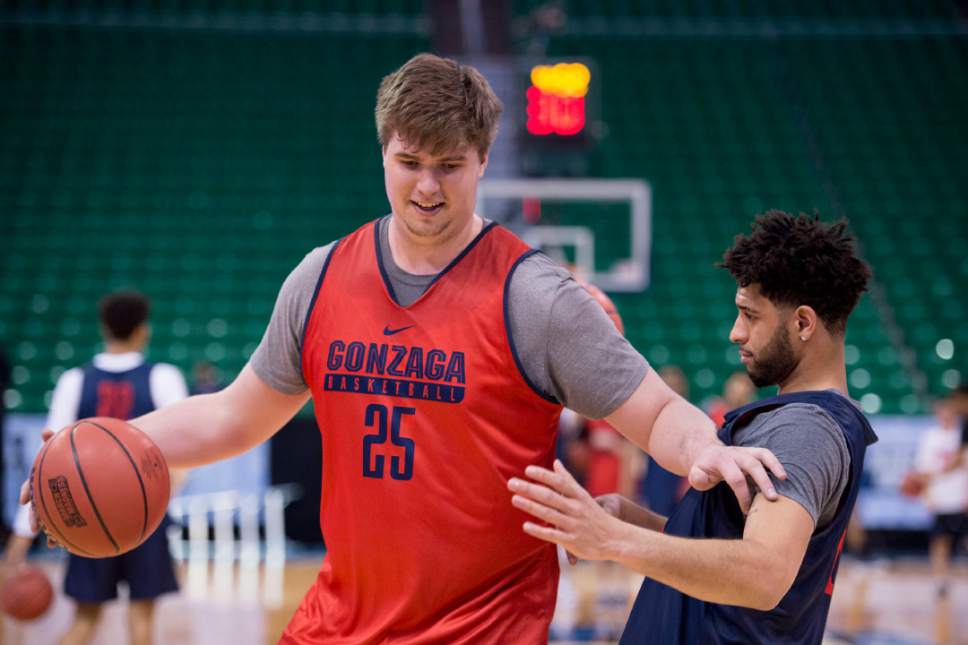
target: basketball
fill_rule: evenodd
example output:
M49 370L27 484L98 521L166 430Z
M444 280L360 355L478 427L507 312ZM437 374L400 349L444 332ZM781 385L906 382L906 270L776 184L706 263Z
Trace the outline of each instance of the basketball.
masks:
M31 476L31 490L36 514L45 531L70 552L83 557L96 558L116 556L137 547L155 531L165 515L170 494L169 470L160 449L140 430L119 419L98 417L81 420L57 432L44 446L35 459Z
M0 605L5 613L18 620L32 620L44 614L50 606L53 596L53 591L50 582L44 572L38 567L27 565L21 567L7 579L0 590Z
M899 489L902 495L913 498L919 497L923 492L927 484L926 478L924 476L912 471L905 474L899 485Z

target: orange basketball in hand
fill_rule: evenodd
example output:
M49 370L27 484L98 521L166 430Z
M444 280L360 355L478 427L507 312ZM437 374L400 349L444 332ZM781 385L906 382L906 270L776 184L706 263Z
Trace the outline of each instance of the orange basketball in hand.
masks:
M5 613L18 620L32 620L44 614L51 604L53 596L53 590L50 582L45 573L36 566L24 565L15 571L4 583L0 593L0 605Z
M170 495L169 470L160 449L141 431L122 420L98 417L79 421L61 430L45 443L35 460L31 475L31 492L35 511L46 532L69 551L79 556L96 558L115 556L137 547L154 532L164 518Z

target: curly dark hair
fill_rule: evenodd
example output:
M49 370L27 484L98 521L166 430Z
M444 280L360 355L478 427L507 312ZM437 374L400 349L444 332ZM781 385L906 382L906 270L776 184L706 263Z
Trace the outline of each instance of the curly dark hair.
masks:
M103 296L98 304L99 318L112 339L122 341L128 340L138 326L147 321L150 311L150 302L147 297L137 291L120 291Z
M794 306L809 305L832 333L844 334L847 319L867 287L871 274L869 266L857 256L854 237L847 232L847 220L827 224L805 214L794 216L778 210L773 210L754 219L751 236L737 235L732 246L726 250L719 267L728 269L741 287L757 284L762 294L775 304Z

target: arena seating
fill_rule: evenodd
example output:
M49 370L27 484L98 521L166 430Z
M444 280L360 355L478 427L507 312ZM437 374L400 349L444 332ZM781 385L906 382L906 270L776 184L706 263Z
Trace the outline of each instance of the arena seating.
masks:
M153 357L188 368L198 359L212 360L230 375L239 370L261 336L279 283L305 252L386 211L371 107L378 79L410 55L431 46L425 36L399 33L305 34L219 30L105 29L18 23L0 27L0 58L17 64L0 66L0 230L4 255L0 270L0 337L15 363L13 410L40 412L61 369L88 359L97 345L95 300L109 289L131 285L151 295L155 303ZM848 362L852 391L872 412L927 412L910 379L919 370L934 394L968 373L965 286L968 281L968 123L968 62L964 38L941 36L878 37L809 35L780 41L752 37L591 35L581 30L581 20L620 20L641 3L565 1L571 26L550 39L548 56L596 60L606 135L591 155L593 176L646 178L654 189L652 288L645 294L617 296L631 340L654 364L682 364L698 401L718 393L728 373L741 367L727 336L734 315L731 278L714 263L755 214L772 207L849 218L877 275L878 297L865 296L848 329ZM840 3L791 2L782 18L949 18L948 2ZM418 16L423 5L415 0L238 2L208 4L212 11L313 11ZM651 16L759 19L769 12L764 2L671 2L649 3ZM177 13L192 3L144 1L138 10ZM515 13L521 17L540 3L515 1ZM55 14L71 2L38 3ZM913 371L902 362L904 347L913 350ZM625 245L628 240L604 234L604 244ZM86 2L96 10L112 2Z
M718 392L724 376L738 365L726 339L732 314L729 275L711 268L736 232L744 229L754 214L770 207L849 217L885 294L879 301L866 295L854 317L848 334L849 377L854 395L872 394L868 405L881 412L914 412L922 410L885 317L893 319L903 344L915 352L916 368L927 376L929 392L941 393L966 371L965 285L968 274L968 172L958 160L968 136L963 117L968 101L963 40L939 38L838 38L804 37L780 44L761 39L560 35L551 40L549 56L600 60L602 116L608 133L596 151L594 173L603 176L648 178L654 189L653 285L645 297L627 296L618 298L633 341L656 363L678 363L689 373L697 400ZM954 357L946 355L944 338L956 347Z
M579 23L598 20L624 20L630 18L663 19L671 18L690 19L762 19L773 20L790 18L797 19L902 19L906 20L930 18L951 19L957 14L953 3L943 0L928 0L921 2L911 2L904 0L854 0L848 3L835 0L793 0L781 3L768 2L764 0L651 0L644 2L637 0L611 0L604 2L597 0L512 0L516 15L525 15L540 7L553 4L561 7L572 21Z
M240 369L262 335L280 282L310 248L346 233L352 227L387 212L373 118L373 99L379 79L408 57L429 47L423 36L287 35L29 27L5 27L0 34L0 58L19 62L0 68L0 223L4 254L0 270L0 335L15 366L12 410L43 412L54 382L63 368L89 359L97 345L96 300L103 292L134 285L154 300L152 359L170 361L189 371L196 360L209 359L231 376Z

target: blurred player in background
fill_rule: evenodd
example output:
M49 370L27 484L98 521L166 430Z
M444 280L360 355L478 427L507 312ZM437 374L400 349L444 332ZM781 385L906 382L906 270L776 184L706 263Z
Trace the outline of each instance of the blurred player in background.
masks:
M117 292L104 297L98 305L100 326L105 348L88 364L65 371L55 386L47 423L48 428L58 430L82 418L101 416L129 419L186 398L187 388L182 374L174 365L146 362L143 353L150 339L149 299L137 292ZM61 642L65 645L83 645L91 642L105 602L116 599L118 583L126 582L129 592L129 632L132 645L149 645L152 641L154 602L159 596L178 590L166 533L168 517L141 546L120 556L100 559L83 558L70 553L63 592L77 602L75 620ZM27 506L22 506L17 516L14 535L6 549L5 564L9 569L22 562L37 532L30 526Z
M616 493L626 496L635 496L635 487L644 469L643 457L641 451L618 432L605 419L586 419L588 448L586 478L586 486L594 495ZM602 307L621 334L625 334L624 323L613 301L597 287L579 279L582 285Z
M191 395L200 394L207 394L216 392L224 387L218 368L210 362L201 359L194 364L192 372L192 384L190 390Z
M935 408L937 424L922 435L915 460L915 471L923 483L922 500L934 515L934 521L931 532L930 553L932 572L937 582L938 595L944 596L948 589L950 562L953 551L968 534L968 461L966 457L966 448L962 440L962 424L956 408L957 396L950 396L937 402Z
M281 638L282 643L545 643L553 614L558 570L556 549L519 531L524 515L504 502L504 481L530 463L551 464L562 403L590 418L603 418L674 471L707 488L728 479L745 509L751 500L746 473L775 496L763 464L782 476L782 468L768 451L723 446L706 415L673 393L622 336L599 304L564 270L501 227L474 214L478 182L484 173L502 106L478 70L428 54L418 55L381 82L375 111L390 214L309 253L284 282L263 341L236 380L218 393L196 396L133 421L157 442L172 467L195 466L236 455L268 439L312 398L323 445L321 525L328 551L318 577Z
M776 483L781 499L769 504L758 494L747 514L723 485L704 492L690 490L668 519L615 496L598 502L579 486L558 462L553 471L533 466L526 472L534 481L511 479L512 503L549 524L526 523L524 532L561 545L579 557L614 560L646 576L621 643L691 644L724 643L819 643L822 639L840 553L859 485L866 447L877 438L848 392L843 348L847 319L866 287L870 270L854 253L853 239L845 232L845 221L828 226L815 219L773 211L755 220L752 236L738 236L722 262L738 282L735 300L739 313L730 334L755 386L779 385L779 395L731 411L719 436L726 444L768 447L783 462L789 477Z
M708 413L717 427L722 427L725 421L725 417L728 412L753 402L756 397L756 388L745 371L738 371L731 374L724 385L723 396L717 399L709 406Z

